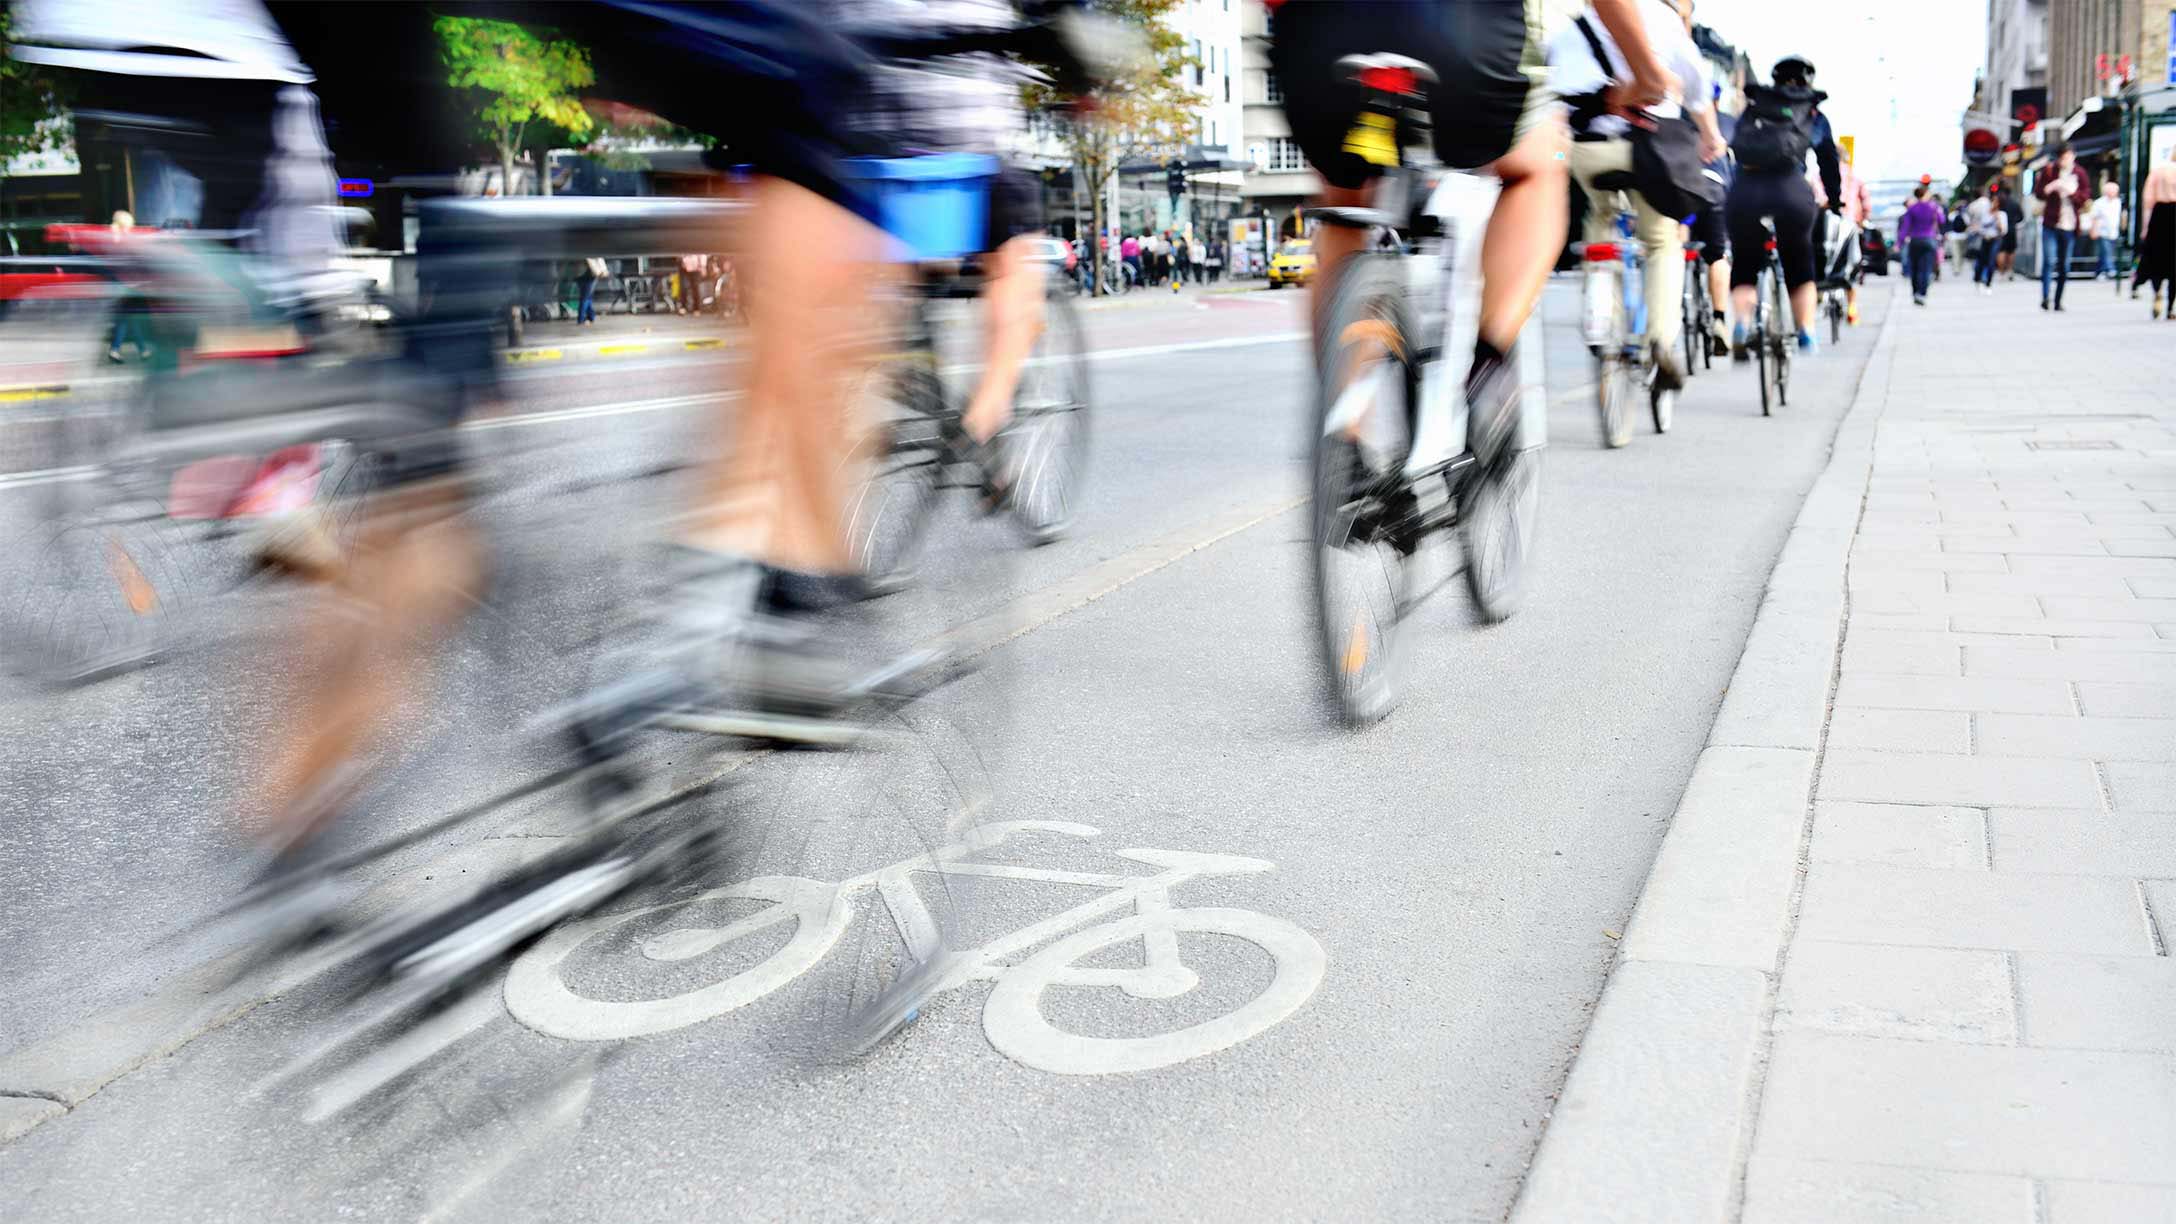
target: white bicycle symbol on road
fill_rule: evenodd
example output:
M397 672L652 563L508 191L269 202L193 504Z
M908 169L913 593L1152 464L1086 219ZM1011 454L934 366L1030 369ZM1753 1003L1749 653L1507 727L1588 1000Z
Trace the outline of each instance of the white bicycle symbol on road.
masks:
M1172 908L1170 889L1201 876L1272 871L1268 861L1237 856L1137 848L1117 850L1116 855L1163 869L1155 875L1132 876L960 861L1028 831L1092 838L1099 830L1072 822L1022 820L980 825L957 843L836 884L789 876L764 876L666 904L573 922L550 935L513 963L505 984L505 1003L516 1020L541 1033L571 1040L604 1041L660 1034L711 1019L760 999L816 965L849 927L854 894L873 888L884 902L911 955L926 962L940 947L936 924L910 879L917 872L1103 887L1110 892L958 956L939 989L953 989L979 979L996 983L983 1008L984 1032L997 1050L1028 1066L1059 1074L1087 1075L1153 1069L1215 1052L1257 1035L1299 1010L1326 973L1326 953L1311 935L1290 921L1239 908ZM691 926L655 934L634 945L649 961L684 962L792 920L797 926L784 945L760 962L714 984L658 1000L612 1001L580 995L563 980L560 964L589 940L642 917L702 902L732 899L770 902L764 909L722 926ZM1181 932L1236 937L1257 944L1275 960L1271 979L1260 993L1229 1012L1176 1031L1131 1038L1090 1037L1060 1030L1043 1015L1040 998L1049 986L1114 987L1137 999L1172 999L1195 989L1200 977L1180 960ZM1093 968L1074 964L1111 945L1141 940L1147 954L1139 967ZM1076 930L1132 905L1134 913ZM1055 941L1014 964L1006 962L1055 937Z

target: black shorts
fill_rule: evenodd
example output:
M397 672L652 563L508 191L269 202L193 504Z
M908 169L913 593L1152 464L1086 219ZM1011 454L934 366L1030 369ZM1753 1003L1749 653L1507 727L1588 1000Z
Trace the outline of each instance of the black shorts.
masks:
M1429 98L1436 155L1447 165L1463 169L1483 166L1507 154L1547 98L1531 74L1539 69L1540 47L1528 21L1526 0L1288 0L1273 12L1271 61L1293 137L1308 160L1332 186L1351 189L1364 185L1379 170L1341 147L1366 101L1365 90L1343 79L1335 64L1345 55L1390 52L1425 61L1439 76Z
M1692 240L1702 244L1700 257L1703 265L1711 265L1730 256L1730 251L1725 206L1719 205L1695 214L1690 226Z
M989 185L984 251L994 251L1012 238L1043 231L1045 225L1042 184L1038 176L1027 170L1007 166L1001 169Z

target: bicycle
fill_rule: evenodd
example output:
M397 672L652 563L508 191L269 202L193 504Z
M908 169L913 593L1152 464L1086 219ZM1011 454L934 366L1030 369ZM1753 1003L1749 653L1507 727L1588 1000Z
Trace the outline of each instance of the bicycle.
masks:
M1460 268L1476 265L1481 224L1461 225L1488 202L1478 177L1409 163L1405 151L1426 125L1419 109L1435 74L1424 64L1401 55L1346 56L1338 66L1368 92L1354 135L1382 146L1386 162L1372 208L1312 208L1309 215L1325 224L1410 236L1408 251L1391 254L1370 241L1342 267L1335 296L1322 316L1312 444L1310 537L1317 644L1333 707L1348 725L1379 721L1396 703L1400 654L1396 632L1404 618L1441 585L1412 591L1407 565L1430 536L1455 528L1462 534L1466 587L1482 620L1495 623L1513 614L1519 604L1538 511L1544 396L1540 388L1540 347L1529 330L1509 356L1526 383L1516 430L1486 463L1474 450L1470 417L1459 397L1465 370L1443 356L1473 330Z
M885 416L850 459L867 473L848 506L848 539L868 592L885 595L911 583L914 560L943 489L983 489L986 476L1001 475L1006 483L1002 500L1033 545L1042 546L1061 538L1077 511L1089 448L1089 396L1084 336L1077 308L1053 278L1044 300L1045 328L1021 373L1011 420L998 435L1002 473L984 473L963 427L964 399L951 393L939 369L935 304L942 300L977 296L973 273L938 270L927 273L916 286L901 352L870 375Z
M1616 240L1585 245L1585 338L1598 363L1596 384L1603 445L1614 450L1631 442L1631 403L1644 390L1657 434L1667 433L1674 417L1675 393L1661 389L1655 378L1655 362L1647 339L1649 330L1644 285L1646 271L1643 252L1635 238L1633 213L1621 190L1612 190L1608 173L1595 180L1597 188L1612 191Z
M896 991L890 1009L905 1018L931 996L979 981L994 983L983 1007L983 1031L997 1050L1040 1071L1076 1075L1122 1073L1168 1066L1238 1044L1286 1019L1304 1004L1323 979L1327 954L1307 931L1283 919L1235 908L1172 908L1170 891L1198 877L1272 871L1269 862L1238 856L1136 848L1115 850L1116 856L1161 869L1151 876L1072 871L971 860L1023 833L1093 838L1099 830L1071 822L1020 820L975 826L955 842L834 884L793 876L764 876L648 907L582 919L559 928L515 959L503 991L508 1014L535 1032L569 1041L613 1041L660 1035L711 1020L770 995L826 959L852 921L854 896L871 892L880 900L921 976ZM1042 1013L1041 998L1050 987L1116 989L1135 999L1169 1000L1196 989L1201 977L1182 961L1180 934L1227 936L1250 941L1270 954L1274 966L1267 987L1227 1012L1179 1030L1140 1037L1092 1037L1066 1032ZM953 951L915 882L916 877L971 877L1101 888L1104 894L964 951ZM740 944L776 947L761 960L723 957L736 973L662 997L616 999L583 993L562 967L594 940L618 954L624 966L682 964ZM1139 939L1147 955L1137 968L1080 965L1105 948ZM657 928L655 916L700 914L717 913L711 924Z
M1771 236L1764 241L1766 257L1757 281L1755 333L1751 340L1759 370L1762 416L1771 416L1774 408L1787 406L1790 352L1794 339L1794 317L1777 264L1775 239Z
M1697 369L1712 368L1713 350L1711 321L1713 306L1701 257L1704 245L1694 242L1689 244L1685 252L1685 274L1682 300L1683 314L1683 338L1686 372L1689 379Z

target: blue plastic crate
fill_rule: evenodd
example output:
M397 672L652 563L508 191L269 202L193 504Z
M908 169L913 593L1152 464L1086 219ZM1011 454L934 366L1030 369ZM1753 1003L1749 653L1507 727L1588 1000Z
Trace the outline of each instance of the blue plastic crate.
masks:
M979 250L985 240L989 185L999 166L996 158L975 154L939 154L905 158L848 160L846 169L875 200L878 223L898 243L897 258L909 260L952 259Z

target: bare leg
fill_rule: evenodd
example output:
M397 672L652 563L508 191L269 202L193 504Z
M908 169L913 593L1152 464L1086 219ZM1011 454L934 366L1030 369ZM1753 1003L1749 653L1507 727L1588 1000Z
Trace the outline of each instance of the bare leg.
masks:
M844 574L852 569L843 523L850 435L845 389L856 367L855 334L867 321L868 290L875 272L875 231L846 210L781 179L758 180L741 254L755 281L768 287L764 300L750 305L751 363L738 429L720 428L702 499L686 530L686 542L707 550L750 558L784 569L817 574Z
M1316 270L1311 288L1311 304L1313 329L1319 338L1329 304L1334 298L1344 262L1363 248L1369 235L1360 229L1326 224L1318 227L1311 238L1316 259ZM1320 197L1321 205L1328 207L1356 207L1365 205L1369 197L1368 188L1351 189L1326 185Z
M1478 330L1480 338L1502 352L1508 352L1537 302L1560 253L1568 222L1566 133L1562 123L1549 122L1532 131L1492 167L1504 185L1488 224L1481 255L1483 282Z
M986 442L1008 424L1021 370L1044 328L1043 296L1045 289L1043 268L1027 256L1034 239L1024 236L1010 239L989 255L982 295L985 308L985 360L981 378L964 415L964 427L975 440Z
M1798 329L1810 333L1815 325L1817 302L1817 290L1814 282L1809 281L1790 290L1790 298Z
M477 599L481 567L476 538L460 512L464 495L454 482L443 481L381 494L364 513L351 559L338 575L338 599L329 601L300 641L330 650L330 672L313 678L284 724L291 738L275 752L263 798L261 838L274 846L296 846L315 836L337 811L337 796L325 793L341 768L364 754L370 735L415 689L434 645Z

